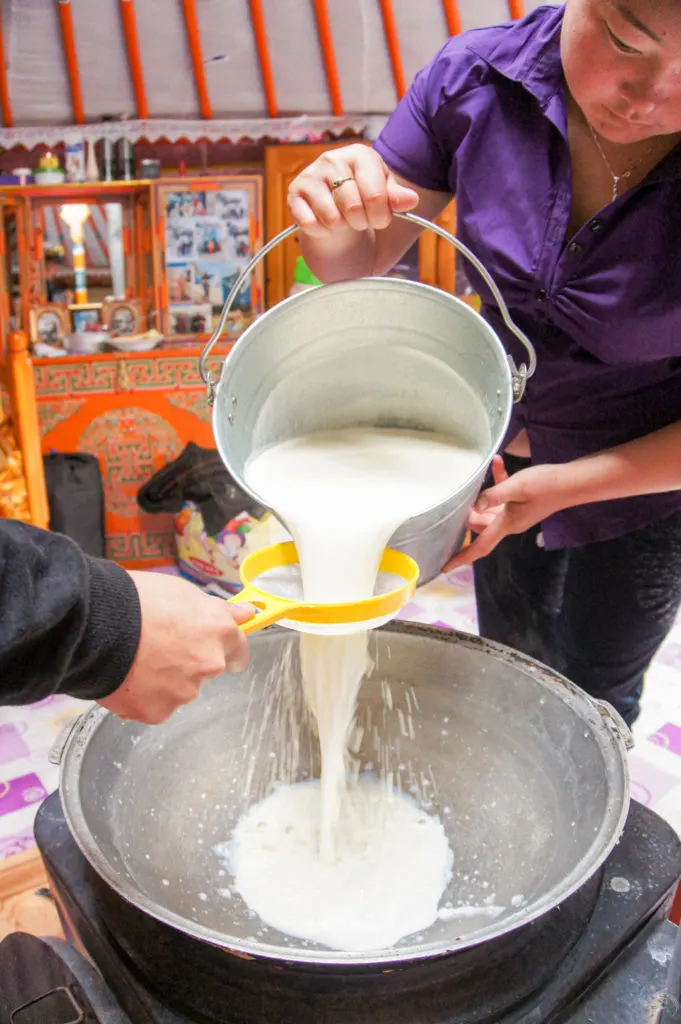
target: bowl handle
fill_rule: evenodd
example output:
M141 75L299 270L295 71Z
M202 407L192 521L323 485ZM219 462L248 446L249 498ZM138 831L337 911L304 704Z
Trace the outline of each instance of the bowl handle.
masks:
M60 766L67 745L71 737L79 726L80 726L85 715L81 713L64 726L59 733L48 754L48 762L54 766Z
M589 699L604 720L613 727L619 735L627 750L632 750L635 745L635 740L631 730L619 713L609 702L591 697Z
M508 356L512 376L513 398L516 403L523 397L527 381L535 372L537 361L534 346L524 332L514 323L502 294L489 272L476 256L459 240L440 226L414 214L394 214L401 219L410 221L425 230L430 230L454 246L475 268L485 281L491 292L507 327L522 343L528 354L528 364L522 363L517 368L512 357ZM284 230L259 250L251 259L237 278L225 302L216 327L199 360L199 372L207 388L208 402L213 405L218 380L208 370L207 359L222 334L233 304L248 280L253 270L266 255L281 242L301 230L295 225Z

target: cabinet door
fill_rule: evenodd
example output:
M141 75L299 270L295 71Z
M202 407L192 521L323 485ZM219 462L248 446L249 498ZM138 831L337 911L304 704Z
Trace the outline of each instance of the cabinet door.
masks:
M293 222L286 203L289 184L300 172L324 152L348 144L344 141L333 144L303 144L279 145L266 148L265 155L266 185L266 233L268 242ZM460 295L462 288L461 263L453 246L429 231L424 231L419 239L417 256L414 262L418 262L418 278L423 282ZM266 262L266 294L268 307L275 305L287 296L293 282L296 259L300 253L297 237L292 236L275 248L268 256ZM456 232L456 204L453 200L437 219L437 223L451 233ZM405 255L405 276L410 276L411 253Z
M28 239L29 235L26 202L22 199L5 194L0 194L0 357L6 357L8 350L7 342L9 331L16 329L28 329L28 315L29 289L28 285L29 265Z
M266 236L268 241L293 223L287 205L287 194L289 186L294 178L323 153L348 144L346 140L338 143L310 144L286 144L269 147L265 149L266 198L265 209ZM287 296L294 279L295 264L300 252L297 237L293 236L275 248L266 258L266 298L268 307L275 305Z
M173 517L168 513L148 514L139 509L137 491L153 474L178 456L190 440L205 448L214 448L210 409L207 403L205 387L198 373L198 355L176 349L119 356L105 355L34 360L43 453L83 451L99 458L105 497L105 528L108 557L133 570L174 563L175 549ZM219 371L219 358L212 361L211 372Z

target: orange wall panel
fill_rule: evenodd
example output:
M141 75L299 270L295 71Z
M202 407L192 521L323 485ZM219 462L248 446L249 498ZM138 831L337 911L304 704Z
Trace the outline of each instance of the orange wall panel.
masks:
M105 495L105 526L108 556L131 569L173 563L175 552L171 515L147 515L137 505L137 490L158 470L179 455L189 440L209 449L215 446L204 386L198 374L198 353L144 353L122 357L108 356L36 361L36 391L43 452L89 452L100 461Z

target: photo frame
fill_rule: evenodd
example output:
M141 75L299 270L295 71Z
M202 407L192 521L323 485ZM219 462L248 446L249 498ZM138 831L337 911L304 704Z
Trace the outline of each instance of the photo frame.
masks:
M122 335L136 335L141 332L142 324L142 315L139 301L135 299L129 300L109 300L104 302L102 308L102 321L105 328L113 334Z
M94 325L101 328L102 318L102 303L88 303L90 304L74 305L69 306L72 328L74 332L81 332L89 329Z
M33 344L40 342L57 347L62 345L65 337L71 330L69 310L64 306L53 303L34 306L30 312L30 326L31 340Z
M162 248L159 258L167 287L163 289L160 313L160 327L166 338L195 340L209 337L218 323L224 303L234 282L262 244L262 229L264 221L262 172L228 174L210 179L163 179L153 187ZM235 302L227 324L227 333L230 339L237 337L264 311L265 270L262 262L256 268Z

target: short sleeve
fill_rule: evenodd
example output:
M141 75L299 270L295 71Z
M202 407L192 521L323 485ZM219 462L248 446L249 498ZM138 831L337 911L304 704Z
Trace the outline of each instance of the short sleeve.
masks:
M375 144L375 149L393 171L417 186L435 191L456 193L456 151L469 126L468 118L457 109L457 100L462 100L479 81L475 57L467 47L463 36L450 40L429 64L417 74L411 86L389 119Z

